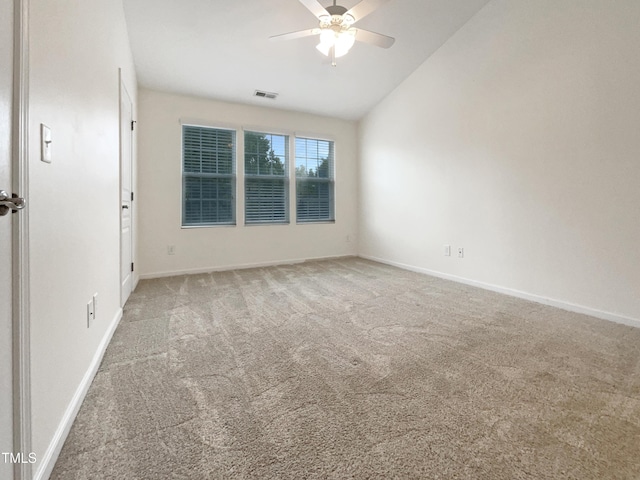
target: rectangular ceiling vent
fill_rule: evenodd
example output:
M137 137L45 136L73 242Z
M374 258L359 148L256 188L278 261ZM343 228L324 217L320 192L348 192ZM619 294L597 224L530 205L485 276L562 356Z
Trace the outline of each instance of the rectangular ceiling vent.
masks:
M259 90L255 90L254 96L259 97L271 99L275 99L278 95L277 93L269 92Z

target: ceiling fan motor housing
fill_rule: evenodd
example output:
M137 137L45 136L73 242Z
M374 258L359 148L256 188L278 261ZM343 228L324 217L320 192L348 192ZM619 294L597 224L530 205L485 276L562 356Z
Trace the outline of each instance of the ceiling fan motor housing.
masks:
M323 28L334 27L345 28L349 28L355 21L354 17L350 15L345 15L348 10L344 6L334 5L326 8L326 10L329 15L324 15L320 17L320 27Z
M345 7L337 5L331 5L333 6L326 7L326 11L332 16L341 16L348 11Z

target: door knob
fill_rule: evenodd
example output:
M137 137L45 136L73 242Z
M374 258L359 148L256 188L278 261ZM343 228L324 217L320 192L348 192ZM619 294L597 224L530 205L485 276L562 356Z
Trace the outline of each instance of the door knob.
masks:
M26 202L24 198L21 198L16 195L9 196L6 191L0 189L0 216L6 215L10 210L15 213L17 211L22 209L26 207Z
M129 209L129 206L127 205L122 205L122 209Z

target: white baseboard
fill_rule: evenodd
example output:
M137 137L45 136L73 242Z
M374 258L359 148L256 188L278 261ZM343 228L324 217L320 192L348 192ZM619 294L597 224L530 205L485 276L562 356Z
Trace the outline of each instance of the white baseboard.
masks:
M341 258L353 257L358 255L352 254L345 254L343 255L335 255L319 257L294 259L278 260L274 261L253 263L235 264L230 264L222 266L175 270L169 271L149 273L140 275L140 280L182 275L197 274L224 271L274 266L283 265L291 265L309 261L334 259Z
M640 319L633 318L576 304L560 300L545 297L518 290L465 278L436 271L379 258L372 256L360 254L360 257L366 259L408 270L484 289L531 301L538 303L555 307L565 310L586 315L634 327L640 328Z
M94 356L86 372L64 414L62 419L43 457L39 462L39 467L33 477L33 480L47 480L51 474L63 446L79 410L100 365L105 352L118 325L122 317L122 309L118 309L117 313L108 328L94 355Z

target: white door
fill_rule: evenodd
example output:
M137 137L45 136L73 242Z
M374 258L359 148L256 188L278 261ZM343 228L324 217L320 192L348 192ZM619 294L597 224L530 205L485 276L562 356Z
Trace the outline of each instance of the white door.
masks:
M13 406L12 383L13 379L12 358L12 212L0 217L0 274L3 280L0 286L0 452L13 452ZM5 190L10 196L13 190L11 168L12 102L13 91L12 87L13 61L13 0L0 0L0 7L0 77L0 190ZM0 479L13 479L13 465L9 462L4 462L4 454L0 459Z
M133 279L132 246L132 134L132 101L122 81L120 81L120 140L121 192L121 305L124 306L131 292Z

